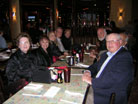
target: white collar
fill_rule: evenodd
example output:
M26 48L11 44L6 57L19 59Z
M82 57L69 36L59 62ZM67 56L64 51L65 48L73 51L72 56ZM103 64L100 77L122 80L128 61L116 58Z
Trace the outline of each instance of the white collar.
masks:
M122 47L122 45L116 52L112 53L108 51L106 54L108 55L108 57L115 55Z

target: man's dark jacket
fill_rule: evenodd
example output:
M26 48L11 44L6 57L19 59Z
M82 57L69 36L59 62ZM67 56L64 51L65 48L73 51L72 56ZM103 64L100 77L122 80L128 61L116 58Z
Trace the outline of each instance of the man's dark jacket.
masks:
M129 83L131 83L133 79L133 70L134 72L133 66L133 62L131 54L125 49L122 47L112 58L106 66L103 71L99 77L100 78L93 78L92 81L92 85L94 92L94 104L109 104L109 101L111 93L115 93L116 94L115 99L115 104L127 104L127 90ZM107 57L106 51L101 57L99 61L89 67L90 70L92 75L95 74L95 70L97 70L97 73L100 69L100 68L106 59ZM93 71L94 68L94 73Z

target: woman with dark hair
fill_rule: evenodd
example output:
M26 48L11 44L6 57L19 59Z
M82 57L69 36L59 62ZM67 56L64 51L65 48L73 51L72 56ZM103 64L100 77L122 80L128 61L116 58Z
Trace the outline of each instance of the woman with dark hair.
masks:
M26 84L21 82L30 82L32 79L33 72L36 70L35 66L33 62L34 59L31 53L30 52L31 39L29 35L26 33L20 33L18 37L17 38L17 44L18 48L16 52L13 54L11 56L6 66L6 75L8 80L8 84L9 86L8 90L11 90L8 92L13 94L17 92L20 88L24 86L24 85L21 84Z
M27 80L28 81L32 80L31 79L32 71L35 69L33 63L33 59L32 54L31 56L29 49L30 51L31 40L28 34L26 33L20 33L18 37L17 38L17 42L18 50L13 54L12 55L9 60L6 67L6 74L8 79L8 83L10 84L15 82L23 78Z
M37 67L38 65L40 69L41 66L41 68L45 68L46 66L50 66L52 63L52 61L50 53L49 54L47 49L49 46L49 41L48 37L44 36L41 36L39 40L40 47L38 49L34 50L33 49L33 53L35 56L35 63Z

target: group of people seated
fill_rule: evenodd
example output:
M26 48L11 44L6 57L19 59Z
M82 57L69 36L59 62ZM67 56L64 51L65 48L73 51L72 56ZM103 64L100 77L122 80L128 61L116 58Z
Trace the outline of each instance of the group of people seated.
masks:
M96 45L97 45L97 48L91 50L90 55L90 57L98 59L83 73L82 80L93 86L94 92L94 103L97 104L108 104L111 93L116 93L116 95L115 104L126 104L127 100L127 87L129 83L133 81L133 60L131 55L126 47L127 41L128 40L122 32L122 34L116 33L111 33L107 34L104 28L98 28L97 32L97 36L99 40ZM70 34L71 36L71 30L69 29L65 30L65 35L62 39L63 28L59 27L54 31L52 31L47 34L47 36L40 36L39 41L40 46L39 48L35 50L31 50L31 40L30 36L26 33L20 33L17 39L17 43L18 49L10 58L6 66L6 75L8 79L8 82L9 86L12 86L11 93L15 94L14 93L18 90L13 90L13 87L15 83L22 79L29 82L32 81L32 77L34 72L38 70L46 70L46 67L48 67L54 62L58 59L59 59L67 55L68 55L68 51L66 51L71 49L72 41Z
M70 29L65 30L65 34L68 33L69 43L66 43L66 45L69 44L67 48L64 48L64 44L62 43L61 38L63 30L61 27L59 27L55 30L57 31L52 31L47 34L47 36L44 35L40 36L39 41L39 47L36 49L31 49L32 42L30 37L28 33L23 32L18 35L16 43L18 48L16 52L12 54L10 58L7 63L6 68L6 74L8 81L8 85L13 88L14 85L14 89L17 82L19 82L19 80L23 79L28 82L32 81L32 77L34 72L38 70L45 70L58 59L65 57L68 53L69 46L71 47L70 39L71 31ZM12 89L13 90L8 92L14 93L17 91Z

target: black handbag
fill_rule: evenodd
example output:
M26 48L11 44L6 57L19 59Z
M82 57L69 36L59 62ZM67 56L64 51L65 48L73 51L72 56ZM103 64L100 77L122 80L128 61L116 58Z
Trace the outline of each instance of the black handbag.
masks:
M51 77L50 70L46 69L44 70L38 70L33 73L32 80L33 82L46 83L50 84L52 80L51 81Z

